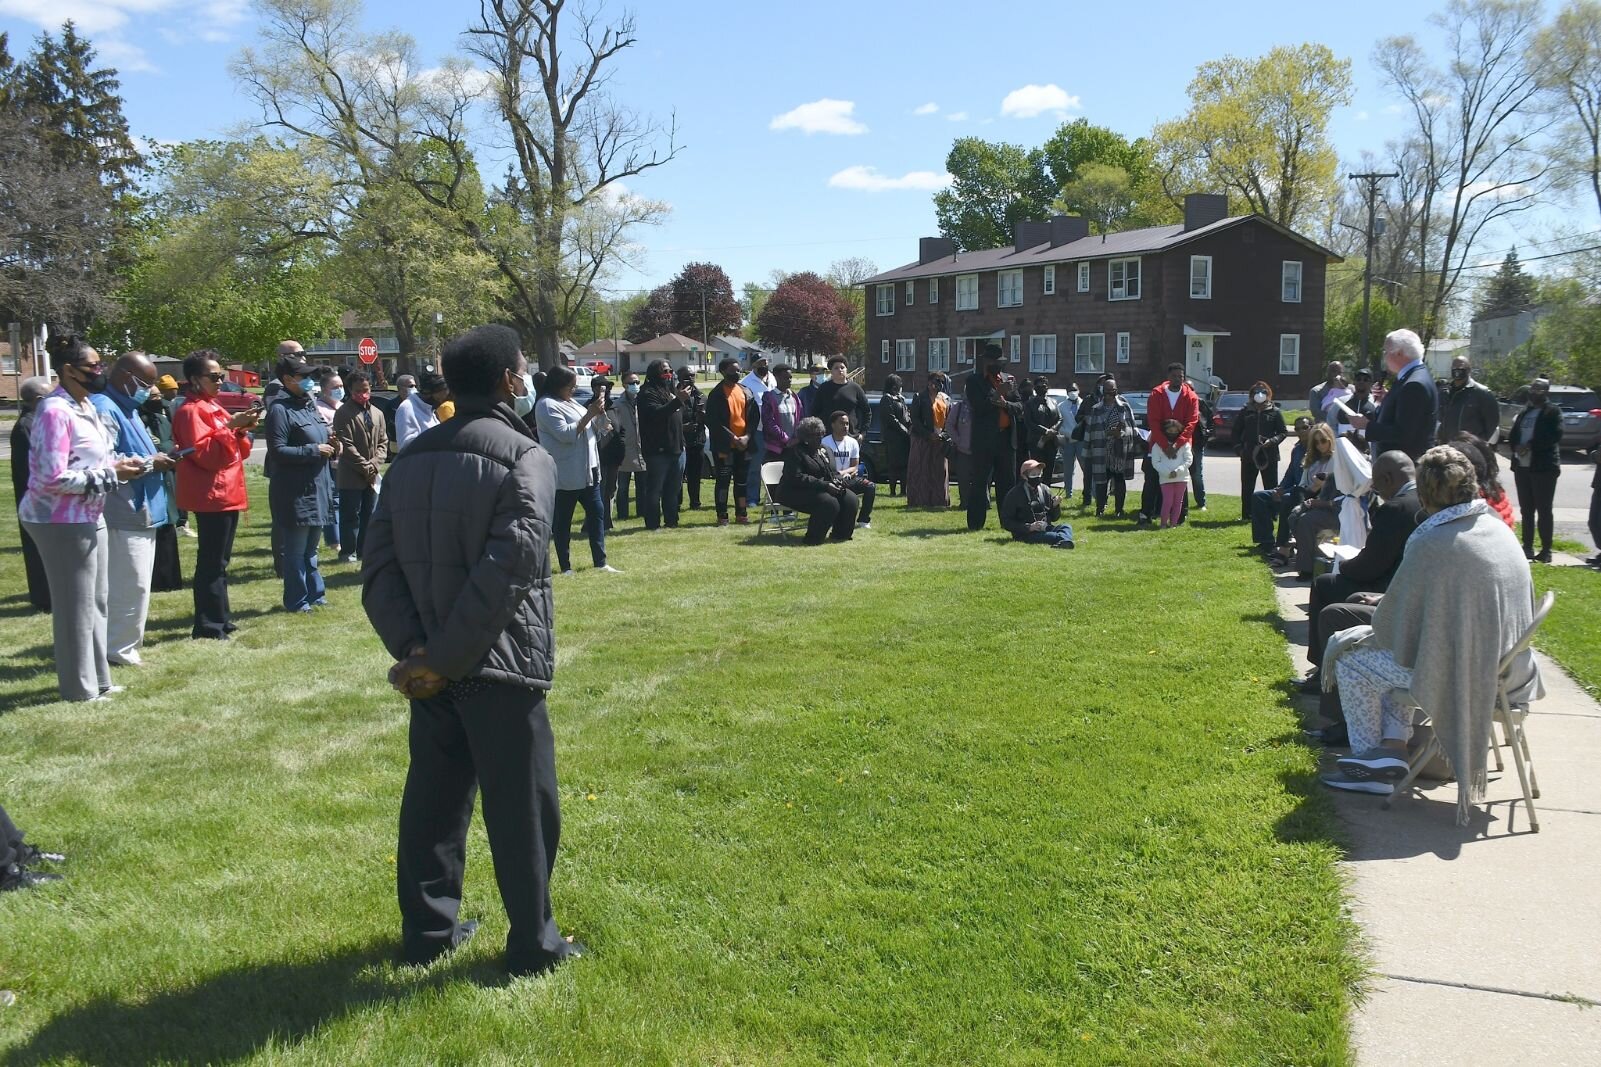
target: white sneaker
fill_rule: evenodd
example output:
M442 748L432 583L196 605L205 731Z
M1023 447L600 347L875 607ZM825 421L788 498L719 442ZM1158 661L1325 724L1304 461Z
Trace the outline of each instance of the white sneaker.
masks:
M622 573L621 571L607 564L595 569L599 572L618 574Z
M1344 775L1328 775L1321 779L1326 786L1342 791L1363 793L1384 796L1392 795L1395 787L1390 783L1376 780L1352 778Z
M182 525L178 527L178 529L181 535L186 537L197 538L198 534L189 525Z
M858 529L868 530L871 529L871 522L858 522L856 525Z
M345 557L345 562L349 564L355 564L361 562L356 554L350 554Z
M569 568L559 572L563 576L573 576L575 573L573 569Z

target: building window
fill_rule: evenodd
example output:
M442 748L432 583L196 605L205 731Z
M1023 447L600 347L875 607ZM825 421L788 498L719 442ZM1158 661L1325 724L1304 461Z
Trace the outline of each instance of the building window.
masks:
M1111 260L1108 265L1109 291L1108 300L1131 300L1140 298L1140 259L1129 259Z
M997 272L997 307L1010 307L1021 306L1023 302L1023 273L1020 269Z
M1300 374L1300 334L1281 334L1279 341L1280 348L1279 361L1279 375L1284 376L1292 376Z
M1054 295L1056 290L1055 275L1055 265L1046 265L1043 269L1043 295Z
M939 291L939 278L931 278L928 283L928 302L931 304L937 304L940 298Z
M895 341L895 369L898 371L917 370L917 341L910 339Z
M1086 262L1082 262L1077 265L1077 290L1081 293L1086 293L1090 291L1090 264Z
M1190 298L1195 299L1210 299L1212 294L1212 256L1190 256Z
M1029 373L1055 373L1057 369L1056 335L1032 335L1029 340Z
M888 316L894 314L894 284L881 284L876 287L876 315L881 316Z
M958 344L957 353L958 362L962 364L975 364L977 360L983 353L986 346L992 342L989 337L980 336L978 337L961 337L957 339Z
M979 303L978 285L979 279L977 274L956 276L956 310L961 311L978 309Z
M1301 261L1284 261L1282 265L1281 284L1281 301L1288 303L1300 303L1302 299L1302 289L1303 265Z
M1105 334L1076 334L1075 339L1075 374L1103 373L1105 364Z
M890 358L891 344L890 340L886 338L881 341L881 363L886 364L890 363Z
M928 369L931 373L937 371L950 372L950 342L948 338L930 338L928 342Z
M1118 332L1116 336L1116 349L1115 360L1117 364L1129 364L1131 359L1131 335L1127 332Z
M909 280L905 283L904 300L904 306L912 306L914 303L915 287L915 281Z
M1012 334L1009 339L1009 360L1013 363L1019 363L1021 354L1021 335Z

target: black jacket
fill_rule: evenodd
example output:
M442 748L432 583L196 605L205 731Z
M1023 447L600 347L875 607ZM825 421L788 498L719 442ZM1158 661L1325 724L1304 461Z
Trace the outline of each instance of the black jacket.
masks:
M320 455L320 446L331 443L330 428L317 411L315 399L304 396L294 396L284 392L283 398L268 406L265 423L265 435L274 470L269 486L269 504L274 521L282 525L301 526L324 526L333 521L334 482L330 458Z
M29 478L29 466L31 438L31 428L35 418L34 412L30 411L19 418L13 427L10 436L11 455L10 468L15 503L19 505L26 491Z
M1494 436L1500 426L1500 407L1495 395L1489 388L1470 378L1462 388L1454 389L1448 385L1442 394L1438 441L1445 444L1460 431L1470 432L1487 442Z
M1379 409L1377 405L1372 402L1371 397L1358 400L1354 394L1342 401L1356 413L1372 419L1377 415ZM1337 408L1333 408L1332 416L1328 421L1334 427L1337 434L1343 429L1350 426L1349 419Z
M1339 572L1360 592L1385 592L1401 562L1406 544L1422 516L1422 507L1414 486L1370 510L1371 527L1365 547L1355 557L1340 564Z
M1387 392L1376 416L1368 425L1365 434L1375 456L1391 450L1403 451L1415 461L1434 443L1439 394L1424 364L1413 366L1406 379Z
M829 380L816 387L815 402L807 405L807 415L821 418L826 432L833 430L829 419L836 411L845 411L850 418L850 429L853 434L865 434L871 422L871 408L866 393L856 383L849 381L839 384Z
M779 488L780 498L806 497L821 492L838 494L843 487L838 477L831 454L820 446L809 446L799 441L784 453L784 469Z
M1033 450L1047 451L1054 450L1059 442L1055 435L1063 420L1057 402L1048 395L1036 395L1025 404L1024 415L1028 446Z
M910 426L913 436L926 439L936 439L943 431L935 426L933 402L926 390L914 396L910 406Z
M899 442L908 443L911 435L910 421L907 403L904 394L894 394L884 393L880 402L882 413L882 433L887 444L892 438Z
M1289 434L1281 409L1273 402L1265 411L1249 406L1241 410L1234 420L1232 430L1236 451L1248 459L1258 444L1266 440L1277 439L1281 441Z
M972 430L971 449L974 454L991 453L1014 450L1016 435L1023 416L1023 405L1012 395L1003 397L1011 424L1009 428L1000 428L999 417L1002 409L994 405L992 401L998 394L996 388L979 372L970 375L966 384L966 396L970 409Z
M1035 496L1027 479L1016 482L1003 499L1000 508L1000 522L1018 540L1028 534L1027 526L1036 521L1054 522L1060 515L1061 508L1060 501L1042 483L1037 490L1042 499Z
M642 386L637 397L637 411L641 451L644 456L661 455L676 456L684 451L684 402L680 400L674 388L651 381Z
M704 395L698 387L692 383L687 383L690 395L683 408L682 428L686 447L698 450L706 443L706 403Z
M1560 471L1560 444L1562 436L1562 411L1556 405L1548 402L1542 409L1523 408L1513 420L1507 443L1513 451L1513 468L1542 472ZM1524 421L1533 411L1537 412L1531 439L1531 463L1525 468L1517 461L1516 450L1519 445L1519 431Z
M534 689L551 687L555 658L549 548L557 482L555 462L507 405L479 408L459 399L456 417L416 437L391 465L367 532L362 573L364 610L390 655L399 660L425 644L427 665L453 681L475 676Z
M705 423L713 453L729 453L733 450L729 416L729 398L720 383L709 390L705 404ZM735 383L734 396L743 396L745 415L745 436L749 437L758 431L760 424L760 413L759 406L750 390L741 384Z

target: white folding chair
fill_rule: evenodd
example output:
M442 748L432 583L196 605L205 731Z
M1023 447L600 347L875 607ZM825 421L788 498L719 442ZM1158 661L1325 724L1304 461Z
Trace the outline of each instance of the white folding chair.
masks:
M786 509L776 502L773 494L782 477L784 466L782 461L763 462L761 467L760 514L757 533L758 537L763 533L766 525L771 524L787 539L790 529L797 521L795 513Z
M1540 794L1526 735L1527 703L1513 704L1509 692L1509 673L1520 655L1529 649L1538 630L1554 604L1555 594L1548 591L1538 606L1530 626L1517 643L1499 662L1496 706L1491 727L1491 750L1495 757L1498 770L1503 768L1494 731L1496 722L1500 724L1520 781L1532 831L1538 832L1539 825L1533 802ZM1393 798L1409 789L1422 770L1443 751L1437 736L1431 731L1429 739L1409 762L1409 772L1381 806L1390 809ZM1458 771L1458 788L1469 788ZM1407 692L1401 697L1418 707Z

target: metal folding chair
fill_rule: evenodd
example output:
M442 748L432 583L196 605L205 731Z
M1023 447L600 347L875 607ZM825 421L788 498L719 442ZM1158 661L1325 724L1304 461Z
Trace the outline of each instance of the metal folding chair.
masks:
M762 535L766 525L771 524L787 539L790 528L798 522L795 513L785 508L774 499L773 492L782 478L784 463L780 461L763 462L761 467L760 512L757 535Z
M1538 630L1554 604L1555 594L1548 591L1538 606L1530 626L1514 647L1499 662L1496 706L1491 727L1491 750L1499 771L1503 766L1494 732L1496 722L1500 724L1522 787L1524 801L1529 815L1531 830L1538 832L1539 826L1534 801L1540 794L1526 735L1527 703L1513 704L1509 694L1509 672L1519 656L1529 648ZM1394 797L1407 791L1424 768L1443 751L1437 736L1431 731L1429 739L1409 761L1409 772L1381 805L1388 810ZM1427 715L1427 709L1421 709L1409 692L1401 696ZM1458 788L1468 787L1458 773Z

